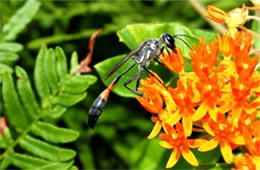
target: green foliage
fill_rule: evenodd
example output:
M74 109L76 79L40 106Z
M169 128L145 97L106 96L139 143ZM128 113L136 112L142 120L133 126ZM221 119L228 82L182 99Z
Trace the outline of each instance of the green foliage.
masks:
M35 15L39 8L41 4L42 3L36 0L28 0L9 20L6 24L3 25L3 27L1 31L0 54L0 77L5 72L13 73L13 69L9 66L7 65L11 65L14 63L19 59L19 55L17 53L23 50L23 45L19 43L13 42L8 42L14 40L18 37L16 36L23 31L28 23L30 22ZM2 80L2 78L0 78L0 83Z
M15 83L10 73L4 73L3 80L3 86L2 91L5 110L5 114L10 125L14 127L18 136L9 142L9 145L0 146L6 149L1 155L0 157L2 161L1 167L6 167L5 162L8 162L20 168L59 169L70 168L73 164L73 159L76 155L76 151L62 147L58 144L73 142L78 138L79 134L78 132L67 128L62 128L50 123L44 121L44 118L59 118L66 110L68 106L74 105L85 98L87 88L96 81L96 77L89 75L83 75L71 73L68 73L67 58L61 48L49 49L43 45L37 57L34 72L35 87L40 98L40 102L38 101L29 78L26 72L23 68L16 66L15 70L17 82ZM16 150L17 143L23 150L23 152ZM74 85L74 91L72 90Z
M3 34L3 40L7 41L11 41L15 39L17 36L26 26L31 20L34 16L39 8L41 4L42 3L36 0L30 0L26 2L23 7L18 10L14 16L10 18L9 22L4 25L3 28L2 32Z

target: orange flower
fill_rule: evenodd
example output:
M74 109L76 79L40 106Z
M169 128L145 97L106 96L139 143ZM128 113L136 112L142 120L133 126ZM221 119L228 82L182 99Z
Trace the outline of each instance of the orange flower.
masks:
M155 137L160 131L164 122L167 122L171 124L172 120L175 120L174 116L172 113L176 106L170 94L167 90L163 82L156 73L152 73L154 74L152 75L149 74L149 78L142 80L141 81L142 87L138 89L144 93L144 97L138 97L137 99L146 110L157 115L152 117L152 120L155 124L153 129L147 139L151 139ZM164 109L163 107L163 103L165 103L166 107Z
M208 7L207 5L208 11L209 12L205 13L205 17L206 17L216 22L221 23L225 23L228 17L226 13L222 10L218 8L211 5L209 5Z
M193 116L193 121L196 121L200 119L205 116L207 112L208 112L211 118L215 121L216 121L217 115L218 110L217 105L220 99L221 95L220 89L218 83L218 78L214 73L214 75L208 78L201 79L200 81L196 83L196 87L200 94L201 103L200 105Z
M257 111L256 111L249 115L244 110L238 120L238 124L237 131L239 131L240 134L243 135L246 140L246 136L244 136L246 133L248 133L256 137L260 138L260 120L257 120ZM236 126L236 125L237 124L233 125Z
M163 108L163 102L162 98L159 93L155 90L148 88L143 88L142 91L145 96L145 98L142 97L138 97L137 99L144 108L148 111L152 113L157 114L161 112Z
M230 164L233 160L232 149L233 144L242 145L244 144L244 138L237 133L232 126L232 121L228 118L226 121L224 114L219 113L217 117L217 122L212 121L214 120L208 120L210 121L204 123L203 126L206 131L211 135L215 137L214 138L202 145L198 150L202 152L208 151L213 149L219 145L220 145L221 152L224 159L226 163Z
M176 51L173 50L171 54L169 55L165 53L162 53L162 57L161 55L160 60L170 71L180 73L178 72L183 72L184 70L184 58L182 53L180 49L181 48L177 48L175 49Z
M219 48L217 45L217 42L215 38L208 46L206 43L205 39L203 38L200 39L200 44L199 46L195 46L195 49L191 51L190 52L190 56L192 60L192 66L195 72L199 78L203 78L208 77L212 74L215 69L215 66Z
M169 86L168 90L170 93L177 106L177 108L175 112L174 113L178 119L176 119L176 122L180 120L182 117L182 122L184 127L184 131L186 136L190 136L192 132L192 115L193 115L195 111L194 106L196 106L196 104L192 102L193 95L192 88L193 87L189 86L188 85L187 90L184 86L181 81L178 80L177 83L177 87L178 88L174 89L170 87Z
M245 153L243 157L235 157L235 164L237 169L242 169L240 170L246 169L255 170L260 169L260 141L259 136L253 138L251 134L247 131L244 131L245 140L246 146L249 152L250 153ZM259 125L258 123L258 127L259 129Z
M198 162L196 158L189 148L196 148L202 145L205 141L206 140L200 139L187 139L185 133L184 135L184 130L181 124L177 122L175 130L171 125L167 124L164 125L166 133L161 134L160 137L165 141L161 141L160 144L162 147L173 150L169 159L167 163L166 168L170 168L174 166L176 164L180 157L181 154L187 162L194 166L198 166Z

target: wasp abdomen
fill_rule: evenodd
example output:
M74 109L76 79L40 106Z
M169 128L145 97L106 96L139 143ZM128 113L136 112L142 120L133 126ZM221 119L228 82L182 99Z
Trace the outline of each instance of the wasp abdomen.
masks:
M96 99L93 103L89 111L88 122L89 126L92 128L94 128L95 125L104 108L108 98L110 91L110 89L108 88L104 90Z

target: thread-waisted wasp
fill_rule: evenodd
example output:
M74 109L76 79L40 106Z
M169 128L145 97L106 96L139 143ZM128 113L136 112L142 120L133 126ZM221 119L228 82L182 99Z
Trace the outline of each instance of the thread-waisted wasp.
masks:
M148 68L150 64L151 60L155 59L154 60L160 63L160 61L155 57L159 57L165 49L170 54L169 50L175 51L176 45L175 47L175 42L174 38L178 38L190 48L190 47L185 41L177 36L186 36L192 38L194 38L187 35L181 35L183 34L175 35L171 35L167 33L162 33L159 39L155 38L148 39L143 41L136 49L131 52L119 62L105 75L105 80L109 77L117 70L127 61L131 58L134 58L134 63L129 67L114 78L114 79L106 89L96 98L91 107L89 111L88 123L91 128L94 128L95 125L104 108L107 101L110 93L122 76L130 70L136 65L138 66L138 72L131 78L127 80L124 84L126 88L137 95L142 96L138 89L140 82L141 75L144 70L148 72L148 74L152 75L156 78L151 70ZM127 85L136 80L137 80L136 84L134 89L129 88ZM157 79L160 81L162 80Z

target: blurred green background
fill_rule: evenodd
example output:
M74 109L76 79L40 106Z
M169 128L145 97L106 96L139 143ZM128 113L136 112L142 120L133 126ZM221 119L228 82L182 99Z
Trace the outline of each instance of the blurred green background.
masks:
M75 165L80 169L100 169L136 168L140 169L149 168L164 168L171 151L161 148L158 143L159 138L152 140L147 140L147 137L152 129L153 124L150 120L151 114L144 110L135 98L125 98L112 93L102 115L99 120L94 130L90 129L87 124L87 113L93 101L105 87L93 66L98 63L104 60L117 55L129 53L130 51L127 46L120 42L116 32L122 29L128 24L143 23L161 23L174 22L182 24L192 31L199 29L214 31L208 23L188 1L169 1L165 0L151 1L127 1L123 0L117 1L76 1L71 0L69 1L41 1L41 5L33 19L20 34L11 41L20 43L25 47L18 54L20 58L8 64L12 67L18 65L24 68L32 79L34 65L36 56L41 45L45 44L49 47L61 46L69 57L73 51L77 51L81 60L85 57L88 52L88 43L90 35L97 29L102 28L102 33L97 37L93 55L93 60L90 65L94 70L89 74L96 75L99 79L94 85L89 88L87 97L77 105L72 107L65 113L61 119L53 121L53 123L76 130L80 132L80 136L75 142L65 145L67 147L75 149L77 153ZM24 3L24 1L11 0L7 1L1 1L1 27L7 22ZM248 1L239 1L235 0L225 1L204 1L197 1L205 7L209 4L214 5L226 11L239 6L243 3L248 3ZM184 160L180 160L176 167L181 168L190 168Z

